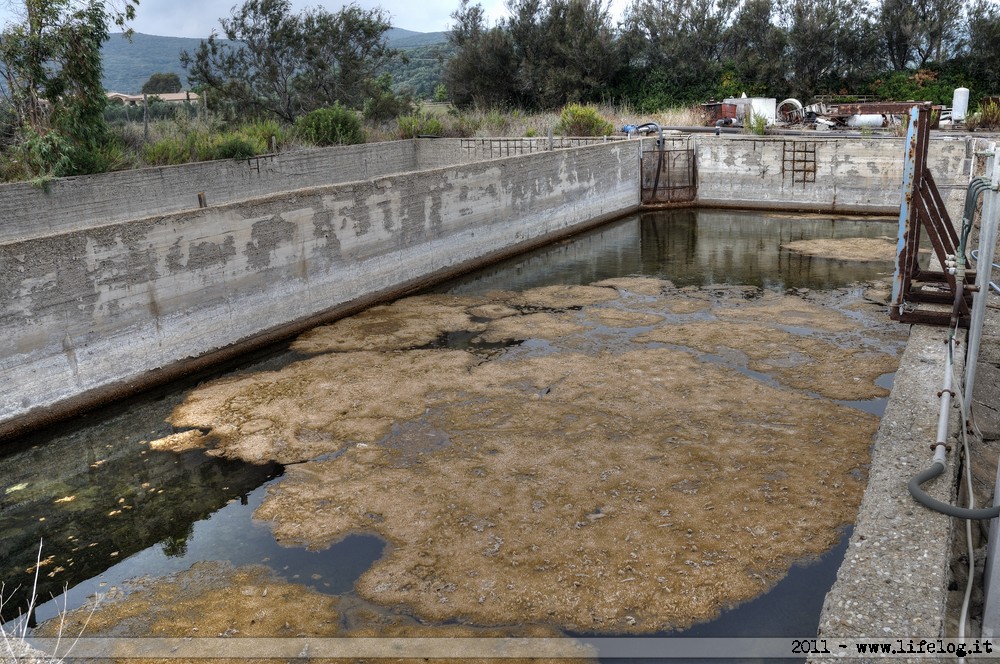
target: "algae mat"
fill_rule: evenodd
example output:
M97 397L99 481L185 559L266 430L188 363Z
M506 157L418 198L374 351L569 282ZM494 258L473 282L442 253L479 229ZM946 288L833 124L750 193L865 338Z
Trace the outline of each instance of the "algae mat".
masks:
M423 620L487 625L540 624L596 633L643 632L684 627L767 590L797 558L822 552L836 543L838 526L851 523L862 494L869 448L879 418L831 399L868 399L885 393L874 381L894 368L904 331L886 331L880 309L860 306L860 289L794 296L732 286L676 289L667 281L634 277L578 287L550 287L477 296L428 295L409 298L306 333L293 348L311 356L277 371L227 378L199 387L172 415L175 426L198 428L215 453L256 462L271 460L291 464L257 512L284 545L323 548L356 531L379 533L393 546L358 582L358 595L379 605L402 608ZM462 350L435 343L458 331L467 336Z

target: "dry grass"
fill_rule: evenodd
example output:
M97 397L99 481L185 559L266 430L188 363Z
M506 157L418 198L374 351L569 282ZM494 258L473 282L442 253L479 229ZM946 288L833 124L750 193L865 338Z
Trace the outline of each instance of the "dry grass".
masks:
M37 590L39 571L43 565L42 554L43 544L40 540L38 553L34 570L34 578L29 603L24 614L20 613L16 619L0 624L0 662L5 664L8 662L26 664L61 663L71 656L72 651L81 637L100 601L100 596L96 597L92 608L88 611L80 611L76 626L80 628L75 637L66 638L68 645L63 649L63 639L68 630L67 618L69 611L65 601L57 617L49 621L49 636L56 640L51 654L39 651L27 642L31 633L30 620L34 613L38 601ZM5 585L0 581L0 612L9 600L10 595L5 595Z
M559 122L559 111L531 112L515 109L505 111L497 110L471 109L462 110L443 104L425 104L419 112L435 116L443 125L445 137L478 138L509 137L546 137L550 129L554 131ZM702 112L698 107L669 109L655 114L644 115L628 106L600 105L598 109L601 117L612 123L617 133L624 124L638 124L653 121L665 127L705 126L705 120ZM393 140L398 136L395 125L369 125L365 129L370 142Z

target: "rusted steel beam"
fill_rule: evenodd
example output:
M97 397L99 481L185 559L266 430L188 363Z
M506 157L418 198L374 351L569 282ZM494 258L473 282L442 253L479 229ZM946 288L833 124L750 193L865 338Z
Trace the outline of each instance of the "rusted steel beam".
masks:
M932 105L928 103L908 103L904 105L874 104L854 105L849 109L860 113L897 112L900 106L908 106L909 119L904 157L904 168L897 250L897 264L894 276L890 315L895 320L908 323L951 324L952 311L922 311L912 308L918 304L955 304L955 296L959 286L956 276L948 272L922 270L918 260L921 231L925 232L932 245L935 257L942 266L958 252L959 238L927 165ZM957 306L956 314L960 325L968 325L971 308L971 292L965 291ZM923 290L922 284L945 286L947 290ZM975 282L966 273L965 285Z
M913 107L918 106L931 108L932 102L914 102L887 102L865 103L837 104L828 106L828 115L842 115L847 116L872 114L907 115Z

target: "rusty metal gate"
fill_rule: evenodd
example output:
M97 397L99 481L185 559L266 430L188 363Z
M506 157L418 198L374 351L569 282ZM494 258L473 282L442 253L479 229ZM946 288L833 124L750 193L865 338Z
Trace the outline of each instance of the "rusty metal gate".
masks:
M661 149L643 151L640 162L641 176L641 205L657 205L675 203L685 203L694 201L697 193L697 175L694 149Z

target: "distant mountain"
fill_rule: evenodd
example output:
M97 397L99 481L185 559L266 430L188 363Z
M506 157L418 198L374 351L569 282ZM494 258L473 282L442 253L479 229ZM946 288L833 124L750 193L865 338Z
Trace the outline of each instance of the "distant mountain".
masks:
M402 50L406 50L418 47L442 44L447 41L447 32L439 32L421 33L398 28L392 28L385 33L387 43L392 47Z
M179 56L182 49L194 53L202 40L194 38L157 36L134 32L130 43L119 34L114 34L104 45L102 50L104 70L103 84L106 90L127 93L139 93L143 84L155 73L177 73L184 86L188 85L186 72L180 63ZM389 46L405 51L447 42L445 32L422 33L392 27L385 35Z
M202 40L194 38L170 37L148 35L134 32L130 43L119 34L112 35L102 48L103 66L103 83L106 90L134 94L140 92L143 85L153 73L177 73L186 88L187 84L186 72L180 63L179 56L182 50L195 51Z

